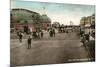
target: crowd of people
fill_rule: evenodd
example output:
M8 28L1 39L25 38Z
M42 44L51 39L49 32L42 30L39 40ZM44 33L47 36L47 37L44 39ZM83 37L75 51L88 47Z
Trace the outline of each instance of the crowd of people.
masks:
M82 42L84 46L86 46L85 43L91 41L95 40L95 31L92 31L88 33L85 33L85 31L81 31L80 29L80 33L81 41Z
M28 47L26 48L30 49L31 47L32 39L42 39L44 36L44 30L40 29L34 30L36 31L30 31L32 30L28 29L28 27L24 27L23 30L17 30L16 34L17 32L17 36L18 38L20 43L24 42L23 41L23 39L25 36L29 36L27 37L27 41ZM55 34L55 28L51 28L48 30L46 30L49 34L50 37L55 37L56 32Z
M19 42L22 43L24 38L26 37L24 36L28 36L25 38L27 39L28 49L32 48L31 47L32 40L36 40L43 39L45 34L44 33L45 30L49 35L50 38L51 36L51 38L56 36L57 31L58 33L68 33L73 30L68 31L70 30L64 29L57 29L53 27L52 27L47 30L40 29L36 29L35 31L30 30L28 27L24 27L23 30L17 30L16 34L17 32L17 35L18 39L19 37ZM65 31L66 32L64 32L64 31Z
M95 60L95 31L93 29L92 31L86 34L85 31L80 31L81 41L82 42L84 47L88 50L90 55L89 56L94 59L91 60Z
M44 30L42 29L36 29L35 31L31 31L33 30L31 29L27 26L25 26L24 25L23 30L17 30L17 32L16 32L19 39L19 42L22 43L22 39L26 36L25 35L29 36L27 38L27 43L30 44L31 44L31 40L34 39L42 39L44 36ZM81 42L82 42L84 46L85 44L85 42L89 42L90 40L94 40L95 36L95 32L93 30L91 33L87 34L85 34L85 32L81 30L80 29L80 34L79 34L81 38ZM53 37L55 37L56 33L55 28L53 27L49 28L48 30L45 30L50 34L48 35L52 38ZM74 29L70 28L72 29L64 28L59 28L57 29L59 33L66 33L73 32ZM29 48L29 47L28 46L28 48Z
M28 39L27 40L28 45L28 49L31 48L31 41L34 40L42 39L44 36L44 31L47 31L49 35L50 38L51 36L51 38L56 36L57 31L59 33L70 33L68 32L72 31L72 28L70 31L66 28L57 28L57 29L54 27L50 27L50 28L46 30L39 28L38 28L33 31L31 27L25 26L24 25L22 29L15 29L15 32L13 33L16 33L20 43L22 43L24 38ZM12 34L14 30L11 30L11 32ZM27 37L26 38L26 36L27 36Z
M49 31L50 38L51 37L55 37L55 33L56 35L55 30L54 27L53 29L52 27Z

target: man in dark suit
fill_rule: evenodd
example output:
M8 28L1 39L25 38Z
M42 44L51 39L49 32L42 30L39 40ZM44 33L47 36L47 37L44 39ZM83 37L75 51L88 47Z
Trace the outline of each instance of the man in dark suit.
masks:
M30 35L28 39L27 38L28 45L28 49L32 48L31 47L31 41L32 39Z

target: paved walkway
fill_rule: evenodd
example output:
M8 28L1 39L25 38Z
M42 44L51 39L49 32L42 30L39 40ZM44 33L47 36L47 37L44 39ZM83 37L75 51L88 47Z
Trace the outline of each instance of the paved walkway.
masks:
M32 47L31 49L27 49L27 42L25 38L23 41L24 42L20 44L18 40L16 39L12 40L11 38L11 64L14 65L30 65L34 64L32 65L41 64L47 64L62 63L80 61L89 61L88 58L88 54L84 47L82 46L81 46L79 37L77 36L75 32L74 33L68 34L57 34L56 37L52 38L49 38L48 35L44 36L44 39L40 40L33 40L32 43ZM47 40L46 38L47 36Z

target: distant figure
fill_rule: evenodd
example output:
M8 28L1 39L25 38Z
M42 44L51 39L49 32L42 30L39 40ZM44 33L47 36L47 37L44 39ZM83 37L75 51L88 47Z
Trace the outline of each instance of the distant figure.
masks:
M52 29L53 37L55 37L55 29Z
M80 34L81 38L84 33L84 31L80 31Z
M89 34L85 34L85 37L88 42L89 42Z
M32 27L29 27L29 33L32 34Z
M43 31L41 31L41 38L43 38Z
M38 40L40 37L40 32L38 30L36 33Z
M68 29L66 29L66 33L68 33Z
M92 37L95 38L95 31L92 31L91 34Z
M32 48L31 47L31 41L32 39L30 35L28 39L27 38L28 45L28 49Z
M53 31L51 29L49 33L50 37L53 37Z
M81 41L83 44L84 47L85 45L85 43L86 39L84 33L83 35Z
M20 44L22 41L23 33L21 32L18 33Z
M34 40L35 37L36 39L36 31L34 31L32 35Z

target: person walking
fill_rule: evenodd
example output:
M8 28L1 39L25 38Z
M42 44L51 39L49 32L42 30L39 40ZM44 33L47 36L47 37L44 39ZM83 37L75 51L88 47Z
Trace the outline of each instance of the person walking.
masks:
M19 32L19 40L21 44L22 42L23 33L21 32Z
M31 41L32 39L30 35L28 39L27 38L28 45L28 49L32 48L31 47Z
M54 38L55 36L55 29L52 30L53 36Z
M49 33L50 37L53 37L53 31L51 29Z
M43 38L43 31L41 29L41 38Z

